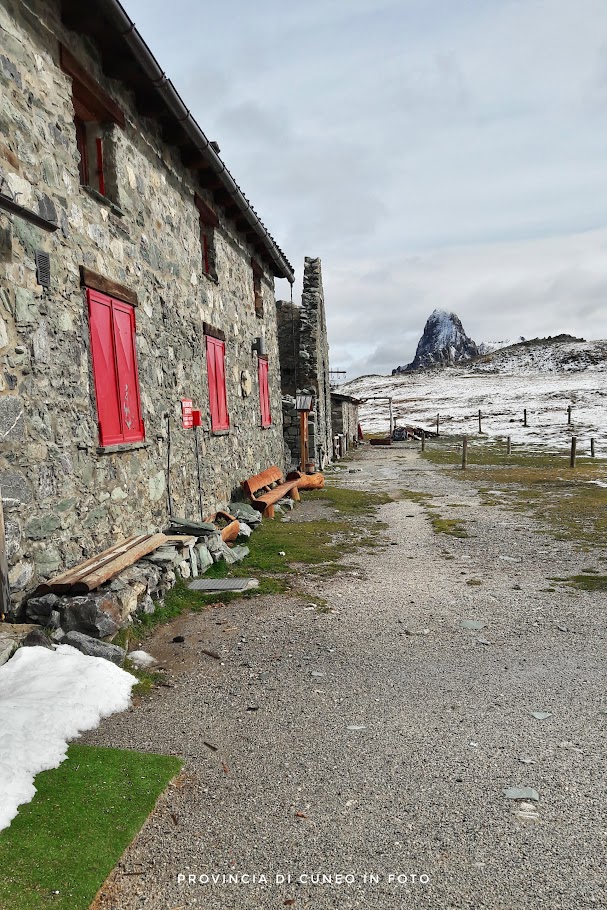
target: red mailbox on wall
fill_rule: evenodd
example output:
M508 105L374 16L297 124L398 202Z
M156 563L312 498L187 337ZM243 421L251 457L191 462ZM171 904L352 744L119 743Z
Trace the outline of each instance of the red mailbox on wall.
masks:
M193 427L198 427L202 425L202 413L200 409L193 409L192 412Z

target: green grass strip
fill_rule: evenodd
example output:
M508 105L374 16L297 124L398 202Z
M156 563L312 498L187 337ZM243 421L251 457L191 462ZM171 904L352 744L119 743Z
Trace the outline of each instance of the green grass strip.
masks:
M69 746L67 759L58 768L43 772L36 777L37 792L32 802L21 807L10 827L0 833L0 910L40 910L51 907L55 910L87 910L102 884L142 826L167 784L181 770L182 762L176 757L74 744Z

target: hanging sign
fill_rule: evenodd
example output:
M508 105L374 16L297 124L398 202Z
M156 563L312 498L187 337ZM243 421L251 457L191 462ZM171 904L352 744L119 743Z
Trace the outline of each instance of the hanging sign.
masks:
M182 413L182 425L184 429L189 429L193 427L193 416L192 411L193 407L193 403L192 399L181 399Z

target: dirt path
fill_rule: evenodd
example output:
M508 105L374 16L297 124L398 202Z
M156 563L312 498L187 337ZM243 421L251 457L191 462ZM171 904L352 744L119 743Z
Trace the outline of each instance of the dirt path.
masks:
M574 910L607 906L605 862L605 652L604 603L588 592L546 592L549 577L576 573L588 562L567 544L543 535L521 514L481 505L475 488L422 461L403 445L381 450L364 448L354 461L365 473L338 473L339 483L392 492L404 489L433 493L441 514L463 519L472 536L462 539L435 533L422 505L403 499L383 507L381 516L390 526L385 545L351 560L351 573L316 581L308 599L276 598L238 602L184 619L158 633L158 655L175 666L174 689L163 688L128 713L112 717L88 741L120 747L179 753L187 760L184 780L164 796L99 901L103 909L203 907L207 910L269 910L285 906L324 908L480 908ZM504 788L533 787L540 798L525 805L504 798ZM267 876L267 883L221 883L221 875ZM353 876L353 883L311 883L315 874ZM321 615L309 606L315 596L326 598L334 612ZM462 619L485 623L479 630L461 628ZM202 648L220 651L221 662L201 653ZM292 883L276 884L276 876L291 873ZM218 884L201 884L199 878L216 874ZM532 717L531 711L551 712L544 721ZM176 633L185 636L182 646L169 642Z

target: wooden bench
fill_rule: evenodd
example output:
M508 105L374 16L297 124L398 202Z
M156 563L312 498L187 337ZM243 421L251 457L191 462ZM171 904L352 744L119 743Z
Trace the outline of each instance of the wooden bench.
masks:
M275 513L274 504L288 495L297 502L300 498L296 480L285 482L278 466L273 466L259 474L249 478L242 483L242 487L254 508L269 518L274 518ZM275 487L271 488L272 483L278 483ZM262 495L256 496L259 491L262 491Z

